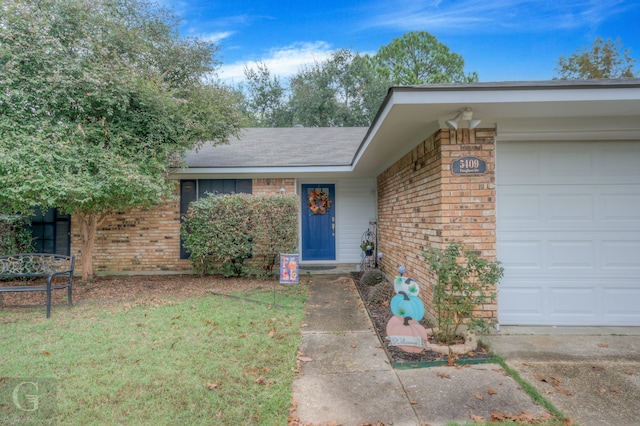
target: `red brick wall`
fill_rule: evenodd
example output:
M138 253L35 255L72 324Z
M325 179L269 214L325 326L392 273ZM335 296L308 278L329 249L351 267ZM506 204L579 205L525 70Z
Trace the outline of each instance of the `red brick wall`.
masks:
M422 254L427 247L442 248L452 241L462 242L489 260L495 260L496 253L495 204L495 132L491 129L462 129L455 131L444 129L437 132L422 142L400 160L378 176L378 229L379 251L385 254L380 264L386 274L396 276L398 265L404 265L407 271L405 275L417 278L423 289L423 299L427 307L431 298L430 284L435 279L429 271ZM486 174L469 176L454 175L450 169L452 160L466 156L475 156L486 161ZM486 315L497 317L497 305L482 306Z
M295 179L291 178L263 178L259 179L253 179L252 184L252 195L271 195L280 193L280 188L285 188L285 194L290 195L295 193Z
M138 209L127 212L119 212L110 216L99 226L94 249L93 262L95 273L123 273L179 271L191 271L191 266L188 260L180 258L180 215L179 200L168 200L149 210ZM253 193L261 195L279 194L280 188L284 187L287 194L294 194L295 179L253 179ZM71 224L71 253L76 256L77 268L80 272L80 252L82 243L79 219L72 217Z

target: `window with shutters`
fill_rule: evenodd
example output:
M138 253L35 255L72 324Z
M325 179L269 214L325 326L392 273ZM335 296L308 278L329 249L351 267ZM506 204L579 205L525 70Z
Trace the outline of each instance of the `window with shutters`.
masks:
M181 222L186 214L190 203L210 194L252 193L252 179L195 179L193 180L181 180L180 187L180 212ZM188 259L190 255L186 252L181 239L180 256L181 259Z

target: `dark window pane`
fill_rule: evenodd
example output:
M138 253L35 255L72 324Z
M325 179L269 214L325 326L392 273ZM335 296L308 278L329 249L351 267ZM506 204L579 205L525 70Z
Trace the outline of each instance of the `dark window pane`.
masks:
M251 194L252 192L252 180L250 179L239 179L238 181L237 179L236 189L236 193L240 193Z
M56 222L56 237L55 241L56 249L55 248L56 254L65 255L70 255L70 222L67 220L60 220Z
M52 240L43 240L42 243L42 247L43 247L41 252L44 253L55 253L54 241Z

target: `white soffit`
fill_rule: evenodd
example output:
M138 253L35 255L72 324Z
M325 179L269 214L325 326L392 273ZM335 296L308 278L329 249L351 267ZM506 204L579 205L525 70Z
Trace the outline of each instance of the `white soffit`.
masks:
M500 139L531 139L535 133L536 138L552 138L567 139L572 138L603 139L603 135L616 139L638 139L640 134L640 79L610 80L486 83L392 87L354 160L354 170L374 170L379 173L398 160L421 141L427 138L439 128L446 128L445 121L454 117L461 108L472 108L473 118L483 120L478 128L496 128Z

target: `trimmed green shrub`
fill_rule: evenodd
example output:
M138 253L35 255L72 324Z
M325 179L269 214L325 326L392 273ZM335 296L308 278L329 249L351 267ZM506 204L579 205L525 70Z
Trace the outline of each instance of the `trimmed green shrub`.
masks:
M221 274L225 276L241 276L255 273L260 276L269 276L279 259L279 254L295 252L298 238L298 198L294 196L256 196L244 194L212 195L191 203L181 229L184 246L190 254L190 259L195 272L202 274Z
M8 215L0 214L0 255L19 253L30 253L34 251L32 232L30 228L30 222L28 218L20 215Z

